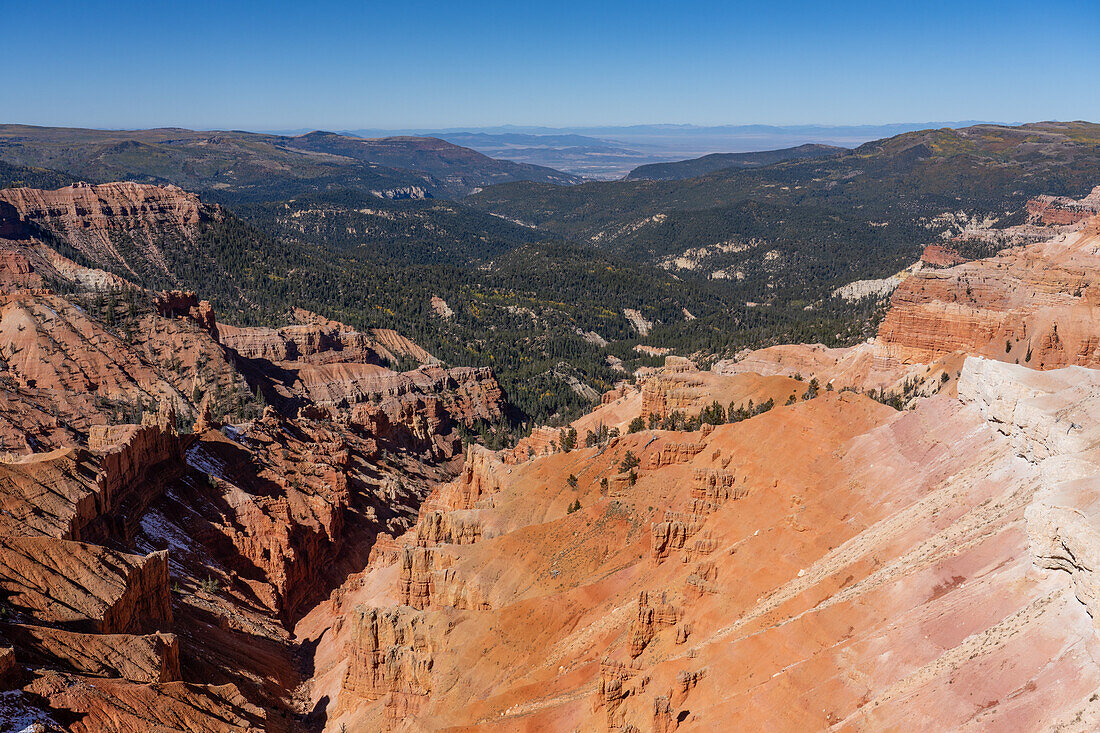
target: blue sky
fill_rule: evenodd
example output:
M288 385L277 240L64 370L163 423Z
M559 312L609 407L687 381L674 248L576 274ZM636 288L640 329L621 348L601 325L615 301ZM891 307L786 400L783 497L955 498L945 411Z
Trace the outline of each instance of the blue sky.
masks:
M1095 0L968 2L621 2L347 2L68 2L0 0L4 29L5 90L0 100L0 121L90 127L183 127L256 129L468 126L506 124L563 126L656 123L735 124L843 124L972 119L1027 121L1043 119L1100 119L1100 17Z

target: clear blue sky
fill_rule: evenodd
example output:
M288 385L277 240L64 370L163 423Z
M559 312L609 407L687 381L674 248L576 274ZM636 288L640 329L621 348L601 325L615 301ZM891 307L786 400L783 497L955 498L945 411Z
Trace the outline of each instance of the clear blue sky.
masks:
M735 124L864 123L972 119L1027 121L1043 119L1100 119L1100 13L1096 0L909 2L752 2L527 2L523 0L468 2L209 2L0 0L6 75L0 103L0 121L88 127L177 126L250 129L408 127L512 124L568 125L658 123Z

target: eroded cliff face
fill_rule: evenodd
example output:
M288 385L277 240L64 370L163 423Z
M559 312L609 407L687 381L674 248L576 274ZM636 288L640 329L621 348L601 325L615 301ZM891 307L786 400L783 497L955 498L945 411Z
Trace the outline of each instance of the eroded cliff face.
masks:
M965 729L997 730L1057 726L1088 731L1100 721L1094 694L1100 675L1094 656L1094 531L1078 510L1095 502L1082 478L1096 471L1086 465L1069 469L1066 456L1091 450L1096 425L1084 395L1100 395L1100 383L1089 370L1043 372L971 358L963 365L958 397L941 393L901 413L852 392L828 393L745 420L688 434L649 430L612 439L609 444L510 462L481 449L468 456L466 472L427 502L416 527L297 626L298 635L317 640L313 699L328 699L332 725L365 730L690 730ZM699 391L701 381L728 397L756 389L757 375L706 376L680 370L662 374L662 383ZM639 457L638 480L607 491L627 450Z
M279 328L248 327L226 327L221 334L221 342L245 358L265 360L274 363L297 361L313 364L329 364L339 362L359 362L379 365L396 364L404 358L419 364L439 364L438 360L421 347L392 330L386 329L373 329L368 333L361 333L341 323L327 319L305 310L296 308L288 315L295 323Z
M122 216L133 226L177 227L183 237L194 218L163 199L137 197L127 208L104 199L113 189L74 193L73 201L23 195L19 223L30 227L28 239L0 239L0 441L0 676L7 692L0 700L0 719L38 721L50 728L86 732L149 730L228 731L322 731L327 711L305 706L311 673L304 660L310 650L289 632L295 621L413 526L430 487L454 478L459 468L447 461L462 451L458 428L500 417L503 396L488 370L447 370L409 340L386 330L365 335L305 312L293 314L304 334L302 348L278 363L230 348L210 305L191 292L148 293L115 276L76 265L51 249L32 224L48 220L55 233L71 226L111 233ZM450 521L437 526L440 537L476 539L476 525ZM404 375L378 365L411 358L430 365ZM440 581L439 597L455 597L460 590ZM64 297L45 288L45 281L66 283ZM99 208L81 198L96 194Z
M782 345L739 354L735 359L718 361L712 370L720 374L752 373L814 378L837 389L880 390L909 398L953 390L965 355L976 355L1042 370L1070 365L1095 366L1100 362L1097 275L1100 270L1100 218L1096 217L1097 191L1082 200L1041 197L1028 204L1032 222L997 234L1008 241L1033 242L1011 247L988 259L966 261L944 246L932 245L924 253L936 267L925 267L902 282L895 292L876 338L846 349L804 344ZM1073 213L1067 218L1049 214L1055 210Z
M1027 207L1029 222L1049 226L1071 226L1094 216L1100 212L1100 185L1087 196L1081 199L1077 200L1066 197L1040 196L1028 202Z
M1068 365L1095 366L1100 360L1097 317L1100 228L1095 219L1082 219L1074 230L1058 234L1047 241L1005 251L994 258L966 263L948 269L923 271L903 283L895 293L875 346L875 358L902 364L927 363L955 351L984 356L1045 370Z
M35 232L49 231L98 266L115 265L134 273L149 269L167 273L165 255L156 244L161 233L180 238L191 238L200 222L221 216L217 207L203 206L197 196L174 186L159 186L126 182L93 185L82 183L52 191L27 188L0 189L0 202L11 205L25 230L31 226Z

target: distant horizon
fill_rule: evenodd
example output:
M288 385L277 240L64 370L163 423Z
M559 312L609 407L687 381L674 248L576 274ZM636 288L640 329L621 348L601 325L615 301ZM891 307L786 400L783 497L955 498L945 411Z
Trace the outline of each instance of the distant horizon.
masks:
M926 129L961 128L980 124L1009 125L1028 124L975 120L932 121L842 125L815 123L797 125L747 124L702 125L691 123L644 123L627 125L573 126L518 125L392 128L359 127L352 129L309 127L275 129L230 127L188 128L173 124L156 128L78 128L52 127L46 129L77 129L116 135L139 135L148 130L179 130L181 135L255 134L293 137L320 132L370 139L401 137L437 138L496 159L538 165L590 179L617 180L642 165L697 159L708 155L748 153L789 149L812 143L850 150L872 141L888 139L898 135Z
M453 133L504 130L533 134L551 134L566 131L591 130L737 130L760 129L791 130L851 130L902 127L916 127L920 129L957 128L980 125L994 125L1012 127L1042 123L1066 123L1081 122L1091 124L1100 124L1088 119L1058 119L1052 118L1009 121L978 119L952 120L917 120L885 122L823 123L819 122L789 123L748 122L710 124L661 122L645 123L593 124L572 124L552 125L505 123L477 125L448 124L442 125L375 126L367 124L348 127L330 125L281 127L264 125L248 126L212 124L194 125L175 123L112 126L0 120L0 125L8 125L47 128L83 129L110 132L125 132L162 129L178 129L196 132L240 132L291 136L320 132L351 134L363 132L389 132L398 135L411 135L416 131Z

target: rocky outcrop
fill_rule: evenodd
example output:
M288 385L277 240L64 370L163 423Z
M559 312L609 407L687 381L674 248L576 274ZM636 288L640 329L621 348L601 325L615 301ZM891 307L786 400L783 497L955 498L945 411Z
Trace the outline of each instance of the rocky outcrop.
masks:
M185 470L183 451L190 440L183 439L175 432L175 414L169 410L158 417L148 414L142 425L94 426L89 435L89 448L99 452L99 471L96 477L98 526L90 531L85 530L72 538L102 541L112 536L130 542L136 531L139 518L170 482Z
M511 463L516 463L551 454L560 450L561 430L543 426L535 426L529 435L525 436L518 441L512 450L504 454L504 461Z
M938 268L951 267L969 261L964 257L955 249L941 245L935 244L931 244L926 246L922 252L921 261L923 264Z
M642 413L645 418L652 414L662 418L674 411L686 412L690 410L698 403L700 395L704 392L704 382L697 378L684 378L678 375L657 374L645 380L642 387Z
M7 692L19 686L21 675L21 669L16 657L15 648L5 645L0 645L0 691Z
M1100 426L1094 417L1100 407L1100 371L1073 367L1040 373L1022 367L968 357L959 382L959 400L972 405L1013 442L1018 454L1039 466L1042 485L1026 512L1029 542L1037 566L1066 572L1072 578L1076 595L1094 619L1100 618L1100 488Z
M704 515L684 512L675 512L667 511L664 520L653 524L651 529L652 535L652 542L651 551L654 562L659 563L668 558L673 551L685 549L692 538L702 530L705 519Z
M258 359L278 363L290 361L318 364L353 362L381 365L385 364L396 365L402 358L420 364L439 364L437 359L413 342L389 329L373 329L368 333L359 332L344 324L326 319L303 309L295 309L289 314L294 323L280 328L227 326L220 331L220 342L248 359Z
M12 457L8 462L0 463L0 531L5 535L42 536L79 540L83 538L85 528L98 520L102 515L98 499L99 489L95 480L97 465L96 457L83 449L65 448L21 458Z
M154 299L154 306L159 314L165 318L187 318L209 333L218 340L218 329L213 308L209 301L199 299L196 293L192 291L183 291L175 290L158 294Z
M383 700L390 723L408 715L415 714L432 690L433 648L425 619L417 613L402 609L385 609L357 607L352 614L347 670L342 681L343 699Z
M502 391L491 371L485 368L459 368L423 367L402 374L379 366L357 363L301 364L286 372L294 375L290 389L314 405L331 412L347 414L350 423L377 439L394 447L429 454L437 458L450 458L462 450L458 426L474 428L483 422L493 422L499 418L504 400Z
M628 664L605 660L600 665L595 698L593 706L594 712L603 714L606 727L611 730L620 729L624 727L624 716L621 708L629 698L641 695L648 685L649 680L648 676L639 674L638 669Z
M706 448L706 443L693 441L673 442L662 445L660 449L647 455L645 466L648 470L654 470L663 466L687 463Z
M743 497L748 493L748 488L744 480L739 484L733 471L715 468L694 468L692 474L691 498L694 506L707 512L713 511L731 499L738 499Z
M20 214L19 210L8 201L0 200L0 239L17 240L28 238L31 233L27 223Z
M167 424L159 424L153 416L146 425L93 426L89 438L89 449L64 448L0 462L0 533L13 536L47 536L61 539L103 542L111 539L127 542L132 540L142 513L183 470L182 450L185 441L175 432L174 415L169 415Z
M448 321L454 317L454 312L443 298L436 296L432 296L429 304L435 316Z
M632 659L638 657L661 629L674 626L682 620L683 612L679 607L669 602L666 593L661 593L659 597L644 590L639 594L637 615L631 626L630 635L629 655Z
M482 527L476 513L464 511L453 511L449 512L433 511L427 514L418 522L416 530L416 543L421 546L430 546L440 544L471 544L481 539Z
M399 584L399 597L402 604L417 609L425 609L431 605L433 592L433 572L436 568L437 553L430 548L418 547L405 547L401 557Z
M181 227L198 223L202 217L198 197L174 186L156 186L126 182L95 185L81 183L51 191L20 187L0 190L0 199L12 206L25 221L57 221L75 229L108 229L120 218L152 225L170 224Z
M1022 721L1094 720L1091 697L1100 681L1100 669L1088 651L1094 643L1091 539L1091 470L1069 474L1064 450L1093 450L1091 390L1100 391L1080 370L1038 372L1013 365L964 364L958 395L939 394L900 412L857 394L829 392L739 422L689 434L642 430L602 445L556 452L515 463L492 462L491 489L476 498L478 521L493 534L469 545L435 543L448 534L442 508L424 513L396 566L374 565L357 586L363 598L425 619L434 648L430 690L418 698L408 727L469 729L490 721L505 728L602 730L695 729L894 729L913 724L935 730L1011 727ZM385 701L355 699L344 688L335 724L386 729ZM490 611L460 611L438 597L440 579L450 574L482 589ZM628 449L649 467L615 491L604 493ZM700 402L748 375L696 377ZM666 446L697 443L679 462L658 459ZM1043 486L1047 476L1071 481L1057 499Z
M12 609L42 622L83 633L120 634L156 631L168 627L172 620L168 575L168 556L166 552L154 553L146 557L116 552L100 546L41 537L31 538L6 537L0 540L0 585Z
M201 222L221 216L220 210L202 205L197 196L174 186L158 186L126 182L93 185L82 183L51 191L26 188L0 189L0 201L11 205L18 213L21 220L52 232L64 240L97 266L109 266L134 272L151 271L168 272L165 255L157 243L160 233L169 232L175 236L191 237ZM134 248L133 243L142 243L146 247Z
M1067 197L1045 196L1039 196L1028 201L1026 208L1028 216L1030 222L1050 226L1071 226L1100 213L1100 187L1096 187L1088 196L1078 201Z
M206 685L175 682L148 684L78 676L46 669L26 688L28 692L62 717L74 720L67 728L73 733L125 733L135 731L186 730L190 733L261 733L268 729L265 711L248 701L234 684Z
M954 352L965 352L1045 370L1073 364L1087 366L1100 364L1100 327L1096 314L1100 293L1096 280L1100 267L1100 255L1096 254L1100 222L1089 218L1074 231L1057 235L1051 240L1018 249L1007 250L990 259L961 264L948 269L925 271L907 280L897 289L873 350L877 360L904 364L929 363Z
M478 584L460 575L453 566L453 558L435 548L412 546L404 548L401 555L398 585L398 596L403 604L421 610L435 606L469 610L487 610L490 606Z
M467 447L461 475L454 481L441 487L425 502L424 511L449 510L468 510L475 509L482 498L500 489L508 470L500 456L482 446L472 444Z
M307 421L291 423L270 409L240 436L240 443L210 433L188 451L187 460L191 466L205 471L229 507L232 519L218 528L241 556L239 572L246 572L250 566L261 570L273 593L272 607L284 617L293 617L302 604L314 598L323 588L320 570L335 557L339 547L351 498L347 468L350 460L349 445L339 436L321 425ZM251 446L249 453L242 451L241 444Z
M0 291L7 293L12 293L24 290L38 290L44 288L44 282L40 274L35 270L26 254L17 250L5 249L0 249Z
M156 683L180 680L179 645L177 637L173 634L158 633L141 636L122 634L87 634L40 626L14 624L4 627L4 635L19 648L24 661L64 668L77 674L96 677L121 679L139 683Z

